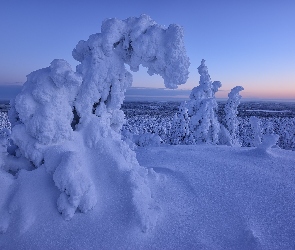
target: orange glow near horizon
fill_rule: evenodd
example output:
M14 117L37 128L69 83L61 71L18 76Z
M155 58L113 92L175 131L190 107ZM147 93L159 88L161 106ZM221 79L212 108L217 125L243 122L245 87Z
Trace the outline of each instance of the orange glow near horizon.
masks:
M287 90L269 89L267 93L265 90L257 89L244 89L246 90L240 92L240 94L242 97L243 98L250 98L269 99L294 99L295 102L295 90L291 91ZM219 98L227 98L228 96L229 91L224 91L226 90L222 91L218 91L216 94L216 97Z

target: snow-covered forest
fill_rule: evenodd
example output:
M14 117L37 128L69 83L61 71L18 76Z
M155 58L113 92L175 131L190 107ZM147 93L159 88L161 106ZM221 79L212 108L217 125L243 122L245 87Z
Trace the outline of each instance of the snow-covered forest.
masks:
M114 18L105 20L102 24L100 33L90 35L88 40L78 42L71 55L79 62L75 72L66 60L54 59L47 68L37 70L29 74L21 92L11 101L8 114L0 112L0 249L293 249L295 244L295 151L295 117L282 115L269 117L242 114L248 110L240 112L243 87L238 85L232 88L225 103L219 105L215 95L223 84L219 81L212 81L205 60L201 60L198 70L201 79L192 90L189 100L175 106L146 104L154 113L129 107L134 104L123 103L126 89L132 85L132 72L138 71L140 65L146 68L149 75L157 74L162 77L165 87L174 89L188 80L190 63L184 46L182 26L172 24L167 27L158 24L147 15L121 20ZM261 109L251 112L265 112Z
M250 122L255 116L259 121L259 129L263 135L270 129L276 134L280 136L276 145L283 149L294 150L295 103L256 102L242 102L238 107L238 111L237 118L239 123L237 133L238 141L240 142L242 147L249 147L253 146L253 129ZM123 126L123 129L137 135L147 133L159 135L165 144L171 144L169 138L174 131L171 126L175 115L178 111L181 102L127 102L123 104L122 109L126 116L126 122ZM218 102L217 116L219 121L222 122L225 116L224 111L225 102Z

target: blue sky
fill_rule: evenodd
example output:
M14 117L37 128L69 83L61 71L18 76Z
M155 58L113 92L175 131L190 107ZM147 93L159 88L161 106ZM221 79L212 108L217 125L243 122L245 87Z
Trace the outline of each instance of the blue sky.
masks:
M295 99L295 0L290 0L272 1L274 0L222 1L218 0L194 1L177 0L169 1L116 1L91 1L61 0L17 1L1 1L0 18L0 84L24 83L26 79L26 75L35 70L49 66L50 62L56 58L67 60L74 68L77 64L70 54L80 39L86 40L89 35L100 32L101 22L106 18L116 17L120 19L124 19L130 16L138 16L143 13L150 15L157 23L168 26L171 22L184 26L185 36L185 44L191 63L189 81L180 89L191 89L198 84L199 78L197 69L203 57L206 61L212 80L220 80L223 84L222 89L219 93L219 97L226 97L228 91L236 85L242 85L245 89L241 94L247 98L282 98ZM142 68L139 73L134 73L134 87L162 88L164 84L160 76L150 76Z

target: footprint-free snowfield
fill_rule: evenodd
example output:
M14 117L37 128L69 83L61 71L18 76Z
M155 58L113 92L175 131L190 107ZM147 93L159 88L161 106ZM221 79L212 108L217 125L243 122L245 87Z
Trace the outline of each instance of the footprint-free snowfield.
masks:
M23 199L23 207L19 207L19 214L23 219L14 220L5 234L0 235L1 249L290 249L294 248L295 206L294 202L295 184L295 152L278 149L270 149L262 154L255 148L235 148L226 146L186 145L173 146L139 148L136 152L138 161L143 167L148 169L148 181L154 201L155 216L158 222L146 232L142 232L138 223L133 217L133 210L124 191L124 181L117 187L111 184L118 177L114 176L102 176L99 182L103 183L97 193L98 204L86 214L78 213L69 221L63 220L56 208L56 200L60 192L52 184L52 179L43 168L20 174L19 179L24 182ZM1 202L11 180L1 171ZM3 219L3 209L0 214Z

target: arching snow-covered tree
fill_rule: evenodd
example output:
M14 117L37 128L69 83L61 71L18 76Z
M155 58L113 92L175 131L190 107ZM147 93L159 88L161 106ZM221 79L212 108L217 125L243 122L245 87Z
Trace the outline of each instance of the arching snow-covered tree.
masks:
M204 59L203 59L200 66L198 67L198 71L200 75L200 80L198 86L192 89L188 103L188 112L190 119L190 131L193 136L196 143L210 143L214 144L218 143L218 138L220 127L217 117L216 110L217 112L218 105L215 98L215 94L221 86L221 82L217 81L212 82Z
M245 89L241 86L235 86L228 95L228 99L224 109L225 113L225 125L230 135L230 144L233 145L240 145L238 138L239 120L238 122L237 115L238 113L237 108L240 103L241 97L242 96L238 93L243 90Z
M95 111L98 116L103 116L102 112L110 114L110 123L113 128L120 128L115 125L119 121L117 117L123 117L123 112L119 110L124 99L124 93L132 82L132 75L124 68L127 63L132 71L137 71L141 65L147 68L150 75L155 74L162 75L166 88L176 88L180 84L184 84L188 77L188 72L189 62L185 50L183 40L183 31L181 27L177 25L171 25L167 28L157 25L149 16L143 15L138 18L129 18L125 20L112 19L108 19L102 23L101 33L95 34L89 37L88 41L80 41L73 52L73 57L82 64L77 66L77 70L83 77L83 82L76 100L75 106L80 116L87 116ZM112 119L113 115L116 119Z
M183 44L183 31L181 27L173 24L166 28L157 24L148 15L143 15L138 18L129 18L125 20L108 19L103 22L101 32L90 36L88 40L79 42L73 52L73 57L81 63L77 66L77 72L73 72L67 62L63 60L54 60L48 68L42 69L29 74L21 93L16 98L12 113L14 123L11 136L21 155L34 164L35 170L17 176L20 178L48 178L46 174L41 176L42 171L49 173L60 193L57 203L58 209L65 219L70 219L77 211L86 212L92 209L97 204L109 199L108 189L114 199L127 199L131 204L143 231L151 227L155 220L151 192L147 184L147 171L138 164L135 154L121 138L120 131L124 122L124 113L120 110L124 97L124 93L132 82L132 75L125 69L125 64L129 65L132 71L137 71L140 65L147 68L149 74L158 74L163 77L165 86L169 88L176 88L180 84L185 83L188 77L189 61ZM23 203L13 207L24 207L28 205L25 200L19 200ZM14 185L26 185L27 182L16 181ZM12 216L18 211L12 211L5 216ZM23 192L24 188L16 188L17 192ZM2 225L0 220L0 226L6 230L7 224ZM31 221L30 217L22 221ZM125 183L123 189L121 183Z

